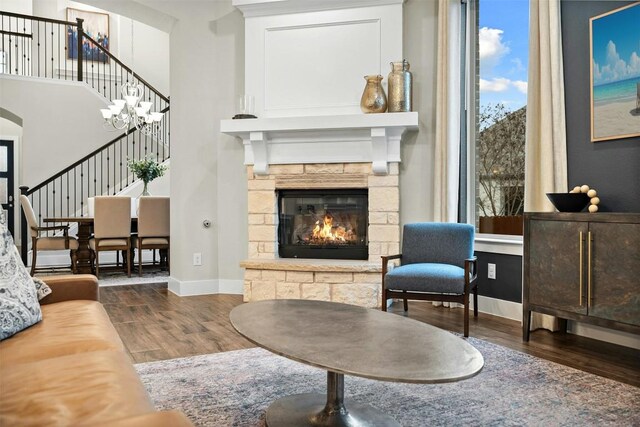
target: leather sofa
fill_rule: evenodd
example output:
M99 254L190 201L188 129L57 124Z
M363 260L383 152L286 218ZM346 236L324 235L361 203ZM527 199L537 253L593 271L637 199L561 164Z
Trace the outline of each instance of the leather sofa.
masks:
M193 426L182 413L175 411L156 411L125 350L124 346L103 307L98 301L98 281L93 275L71 275L42 278L54 291L40 301L44 320L0 342L0 426L61 426L74 425L127 426Z

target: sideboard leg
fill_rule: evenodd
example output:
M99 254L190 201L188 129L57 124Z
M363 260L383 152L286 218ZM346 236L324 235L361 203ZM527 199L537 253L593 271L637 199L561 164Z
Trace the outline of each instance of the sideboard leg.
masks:
M523 340L524 342L528 342L530 337L530 329L531 311L527 309L523 310Z

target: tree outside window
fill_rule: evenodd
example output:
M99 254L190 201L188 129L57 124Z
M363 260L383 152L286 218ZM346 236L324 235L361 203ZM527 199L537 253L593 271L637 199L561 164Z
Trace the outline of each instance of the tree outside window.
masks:
M475 204L476 224L480 233L522 235L522 216L524 208L524 177L528 43L528 0L476 0L478 12L476 58L479 63L479 71L475 77L475 85L477 89L475 159Z

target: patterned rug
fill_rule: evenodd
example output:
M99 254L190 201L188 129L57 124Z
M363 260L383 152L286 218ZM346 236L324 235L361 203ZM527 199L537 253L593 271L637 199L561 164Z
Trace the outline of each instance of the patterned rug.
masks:
M640 425L640 389L515 351L470 337L468 341L484 355L485 366L477 376L461 382L431 385L421 385L383 382L354 377L345 376L345 395L354 401L369 403L393 417L404 426L523 426L599 426L606 425L625 426ZM157 408L182 410L197 426L264 426L265 409L275 400L286 395L312 392L325 393L326 372L272 354L262 348L244 350L140 364L136 367Z

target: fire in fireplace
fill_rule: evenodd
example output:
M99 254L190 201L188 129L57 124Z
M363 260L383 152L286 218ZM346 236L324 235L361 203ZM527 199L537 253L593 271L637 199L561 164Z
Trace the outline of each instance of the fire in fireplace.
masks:
M278 192L279 226L278 234L279 254L281 258L362 259L368 259L367 229L368 223L368 189L356 189L354 190L283 190Z

